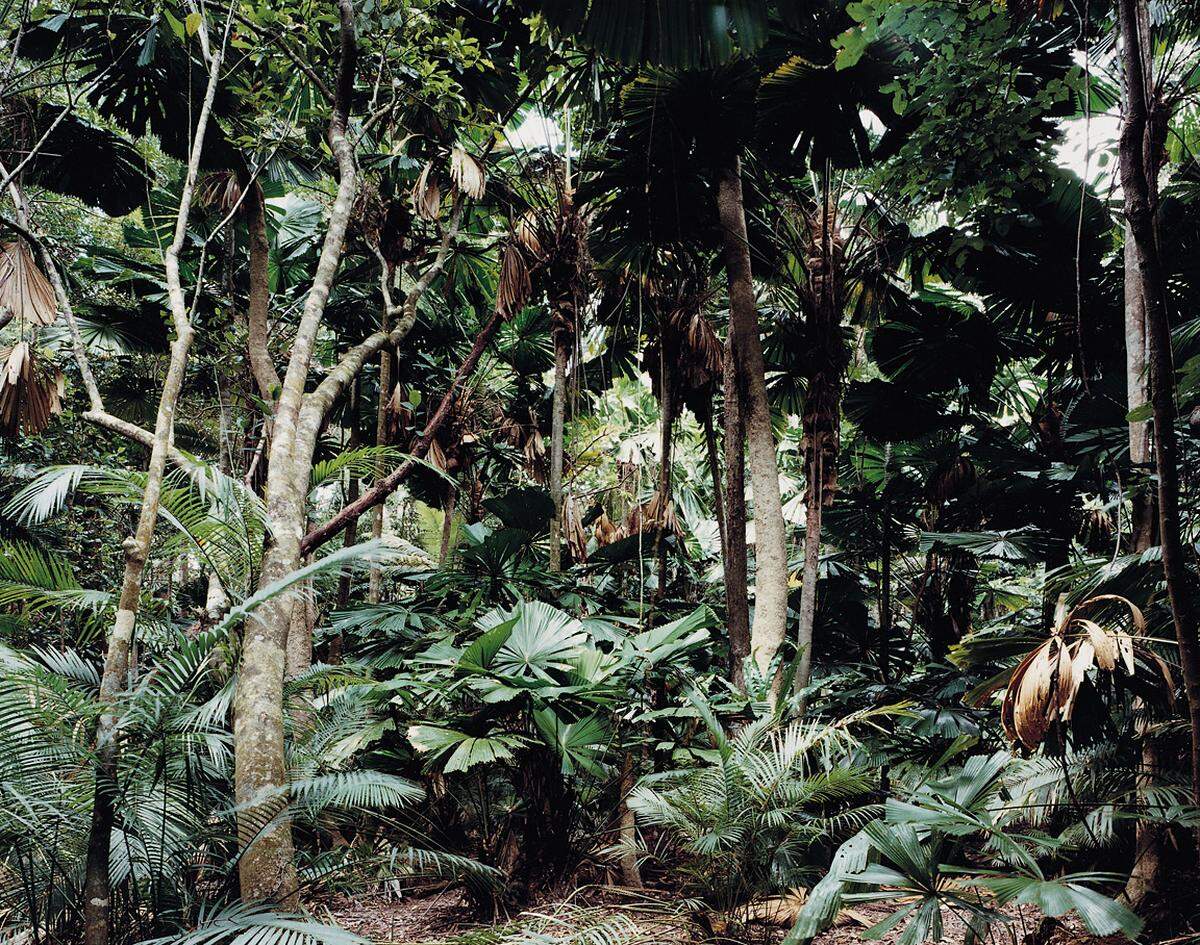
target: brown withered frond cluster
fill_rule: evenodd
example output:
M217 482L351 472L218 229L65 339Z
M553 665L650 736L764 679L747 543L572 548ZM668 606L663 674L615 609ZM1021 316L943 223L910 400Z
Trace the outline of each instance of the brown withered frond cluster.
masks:
M1049 638L1027 655L1015 669L1005 690L1000 719L1010 740L1031 751L1044 744L1061 745L1074 717L1081 692L1093 685L1090 674L1094 670L1116 682L1123 682L1142 693L1154 689L1171 701L1175 684L1169 667L1145 642L1145 618L1138 607L1119 595L1097 595L1079 604L1060 621Z
M16 321L32 325L51 325L57 316L57 305L54 290L46 277L36 263L28 247L22 242L13 241L0 246L0 311L10 311Z
M40 433L47 426L51 417L61 412L61 399L63 391L63 377L60 371L40 365L33 348L23 341L0 352L0 435L14 437L21 431L30 434Z

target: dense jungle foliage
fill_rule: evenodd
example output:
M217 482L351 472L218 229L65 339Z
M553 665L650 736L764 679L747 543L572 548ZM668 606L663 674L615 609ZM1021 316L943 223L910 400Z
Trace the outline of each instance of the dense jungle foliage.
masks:
M0 0L0 940L21 945L357 945L370 940L509 943L808 942L1188 942L1200 935L1200 480L1200 9L1174 0ZM395 926L450 902L452 923Z

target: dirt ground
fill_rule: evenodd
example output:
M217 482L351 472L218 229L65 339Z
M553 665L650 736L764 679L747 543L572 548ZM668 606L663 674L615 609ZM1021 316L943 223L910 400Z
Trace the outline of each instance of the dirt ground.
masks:
M746 942L752 945L773 945L781 941L790 923L788 909L753 917L746 926L729 925L722 916L698 915L667 898L621 896L604 890L584 890L567 901L552 901L536 905L520 915L502 917L490 925L482 925L457 891L399 895L384 893L367 896L337 896L311 905L314 913L380 945L436 945L495 941L487 932L516 932L511 940L519 943L548 942L578 943L595 940L587 931L593 924L617 922L615 940L622 945L656 945L660 943L719 943ZM1121 937L1100 938L1089 935L1072 915L1038 933L1041 915L1034 910L1013 910L1011 923L994 926L988 945L1101 945L1123 945L1128 941ZM863 931L887 916L894 908L884 904L856 905L841 916L839 923L816 938L814 945L860 945ZM944 911L944 945L962 945L966 928L962 921ZM880 940L885 945L895 945L904 927L892 930Z

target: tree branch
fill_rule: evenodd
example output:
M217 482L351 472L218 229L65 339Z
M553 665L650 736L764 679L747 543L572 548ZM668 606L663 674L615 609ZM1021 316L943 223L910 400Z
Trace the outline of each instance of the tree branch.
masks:
M249 296L247 312L248 352L252 373L261 397L269 404L273 401L281 386L281 381L269 352L268 343L269 332L268 319L270 299L269 280L269 244L266 231L265 202L261 189L255 185L251 198L250 218L248 222L249 236Z
M427 453L437 433L449 415L463 383L473 372L502 320L500 314L496 311L482 329L467 357L456 373L440 404L411 450L411 456L395 470L338 512L327 522L306 534L301 544L301 554L308 554L339 533L376 504L386 499L399 485L412 469Z
M381 283L387 316L399 314L399 320L389 329L375 332L346 353L316 389L306 396L303 411L319 411L321 418L325 415L371 357L386 346L400 344L415 324L418 302L444 267L452 240L458 233L465 204L461 194L456 197L454 209L446 231L432 263L427 267L402 305L393 304L385 276ZM388 324L391 318L385 318L384 325Z

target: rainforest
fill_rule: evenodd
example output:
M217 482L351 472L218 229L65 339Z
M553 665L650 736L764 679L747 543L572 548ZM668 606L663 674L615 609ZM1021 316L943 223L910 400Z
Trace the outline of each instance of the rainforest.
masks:
M0 0L0 941L7 945L1091 945L1200 943L1200 109L1200 6L1193 0Z

